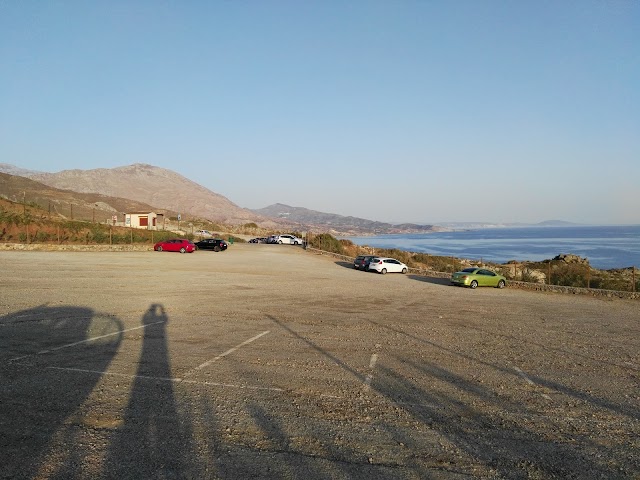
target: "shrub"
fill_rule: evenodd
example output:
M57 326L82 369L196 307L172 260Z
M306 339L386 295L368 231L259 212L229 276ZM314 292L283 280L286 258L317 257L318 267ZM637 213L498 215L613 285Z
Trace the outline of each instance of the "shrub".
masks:
M339 240L329 234L324 234L314 235L309 242L310 246L333 253L340 254L344 254L344 251L342 245Z

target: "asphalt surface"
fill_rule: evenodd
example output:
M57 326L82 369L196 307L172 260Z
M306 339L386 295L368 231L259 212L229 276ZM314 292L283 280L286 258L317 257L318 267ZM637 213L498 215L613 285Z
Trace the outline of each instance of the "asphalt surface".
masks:
M445 280L412 275L364 273L343 262L289 245L234 244L225 252L200 251L190 254L147 252L0 252L0 478L157 479L167 478L402 479L525 478L640 479L640 306L639 301L487 288L473 290L450 286Z

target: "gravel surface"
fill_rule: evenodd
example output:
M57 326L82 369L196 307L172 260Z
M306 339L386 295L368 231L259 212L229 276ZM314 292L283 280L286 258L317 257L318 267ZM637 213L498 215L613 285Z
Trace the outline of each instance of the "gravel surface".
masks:
M639 301L487 288L473 290L449 286L446 280L411 275L366 273L354 270L350 264L286 245L234 244L226 252L0 252L0 478L144 478L425 479L512 478L640 479L640 308Z

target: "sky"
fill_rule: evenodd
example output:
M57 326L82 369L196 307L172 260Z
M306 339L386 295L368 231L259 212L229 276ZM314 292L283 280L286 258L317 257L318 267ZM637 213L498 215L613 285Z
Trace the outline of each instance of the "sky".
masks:
M277 0L137 1L0 0L0 162L36 171L107 168L143 163L170 169L246 208L257 209L276 203L387 222L433 224L449 222L535 223L553 219L592 224L640 224L640 2L633 0L503 0L322 0L305 2Z

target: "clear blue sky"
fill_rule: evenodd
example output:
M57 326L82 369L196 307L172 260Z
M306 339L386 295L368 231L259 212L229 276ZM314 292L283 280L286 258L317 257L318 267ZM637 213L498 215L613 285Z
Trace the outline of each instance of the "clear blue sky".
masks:
M422 1L226 1L0 1L0 162L40 171L105 168L144 163L173 170L246 208L261 208L277 202L333 213L391 222L436 223L454 221L537 222L549 219L605 224L640 224L640 2L633 0L494 1L490 0Z

